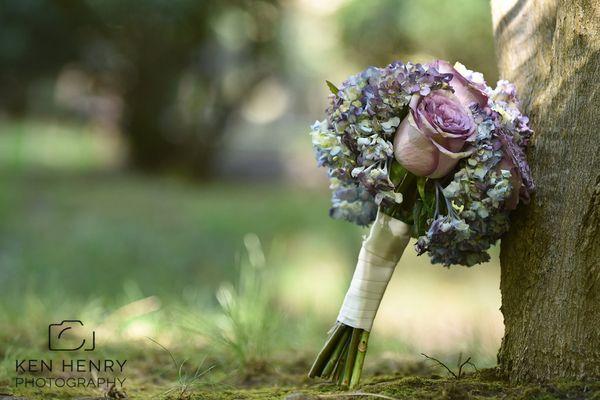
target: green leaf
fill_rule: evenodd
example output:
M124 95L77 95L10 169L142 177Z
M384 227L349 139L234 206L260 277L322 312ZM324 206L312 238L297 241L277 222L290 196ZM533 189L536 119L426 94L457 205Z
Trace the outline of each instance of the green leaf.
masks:
M423 234L424 230L424 226L423 226L421 217L422 211L422 202L418 199L417 199L414 205L413 210L413 216L414 226L415 232L417 236L421 236Z
M408 172L400 163L393 159L390 169L389 175L391 180L393 184L397 187L401 184L405 177L407 176Z
M431 179L423 178L418 178L417 183L417 188L419 196L423 203L423 208L426 210L430 217L433 217L434 212L435 208L435 193L436 189L434 183Z
M326 79L326 83L332 94L337 95L339 91L339 90L331 81L327 80Z
M430 211L425 203L419 199L417 199L413 207L413 226L416 237L425 235L429 227L427 222L433 217L433 213Z
M418 192L423 202L426 202L426 198L425 187L427 179L426 177L418 177L417 180L417 186Z

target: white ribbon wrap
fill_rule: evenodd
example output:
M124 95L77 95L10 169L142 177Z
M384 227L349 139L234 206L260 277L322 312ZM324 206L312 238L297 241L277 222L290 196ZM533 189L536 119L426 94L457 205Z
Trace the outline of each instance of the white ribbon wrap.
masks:
M337 320L345 325L370 331L379 306L397 263L401 257L410 239L410 226L379 211L370 231L369 236L364 240L359 254L356 268Z

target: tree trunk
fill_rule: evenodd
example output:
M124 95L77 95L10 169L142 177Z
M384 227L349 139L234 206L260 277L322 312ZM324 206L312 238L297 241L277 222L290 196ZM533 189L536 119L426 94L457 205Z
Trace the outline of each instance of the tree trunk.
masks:
M498 358L501 369L513 382L544 381L559 379L590 380L600 378L600 69L600 3L593 0L492 0L494 28L501 77L515 83L535 134L529 158L536 187L536 192L529 206L522 206L513 214L511 230L502 241L501 256L501 278L502 308L506 330Z

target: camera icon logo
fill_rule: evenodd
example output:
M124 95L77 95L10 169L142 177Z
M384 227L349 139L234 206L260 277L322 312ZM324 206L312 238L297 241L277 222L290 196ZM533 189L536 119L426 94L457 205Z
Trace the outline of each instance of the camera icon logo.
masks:
M48 346L50 351L76 351L83 348L86 351L91 351L95 350L95 331L88 332L85 328L81 320L63 320L62 322L55 324L50 324L48 328Z

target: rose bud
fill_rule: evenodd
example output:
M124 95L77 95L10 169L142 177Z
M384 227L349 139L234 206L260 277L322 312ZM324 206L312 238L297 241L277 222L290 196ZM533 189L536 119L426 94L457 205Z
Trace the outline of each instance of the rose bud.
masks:
M394 140L394 153L396 160L400 163L409 171L418 176L426 176L432 178L441 178L450 172L460 159L471 154L470 150L464 151L465 143L474 140L475 132L475 125L472 114L468 107L460 101L459 97L448 90L436 90L425 96L414 94L409 104L410 109L407 117L402 121L397 130Z

